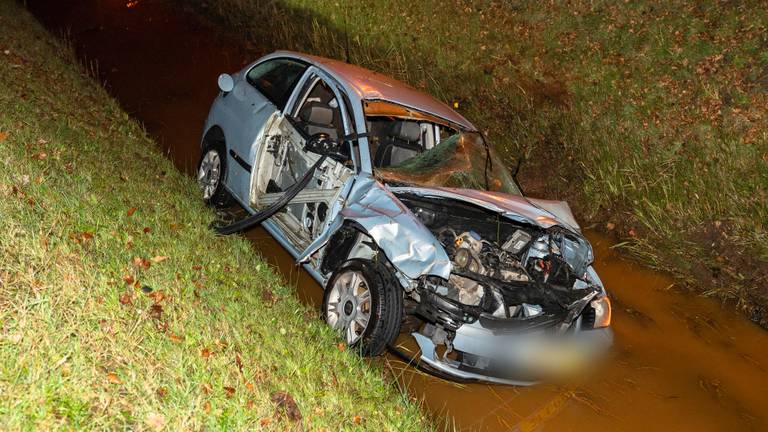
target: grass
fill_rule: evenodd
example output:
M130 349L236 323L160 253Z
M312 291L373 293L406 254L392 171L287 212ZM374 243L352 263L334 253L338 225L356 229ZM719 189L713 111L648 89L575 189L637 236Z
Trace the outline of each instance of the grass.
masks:
M193 180L175 170L140 126L76 65L71 50L53 39L15 1L0 0L0 249L0 423L5 430L91 429L170 430L232 429L287 430L431 430L420 409L383 376L383 370L336 346L338 341L312 311L305 307L255 253L246 239L216 237L207 227L215 214L202 205Z
M673 273L682 284L737 305L752 319L768 327L768 30L768 11L760 1L735 2L579 1L566 2L397 0L363 3L333 0L227 0L214 2L182 1L216 20L224 20L258 50L291 49L342 59L349 53L350 61L393 76L459 106L459 110L474 122L510 160L525 157L520 179L528 195L567 199L581 220L622 238L621 247L653 266Z

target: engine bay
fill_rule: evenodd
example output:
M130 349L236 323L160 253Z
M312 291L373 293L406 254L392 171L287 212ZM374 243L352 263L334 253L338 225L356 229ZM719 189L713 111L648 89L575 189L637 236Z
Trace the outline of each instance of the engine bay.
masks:
M416 313L429 322L435 323L450 331L465 323L481 320L485 326L494 328L539 329L553 327L564 329L570 328L581 314L589 315L589 301L602 291L602 285L587 270L593 259L592 246L579 234L559 226L545 229L535 225L516 222L490 211L456 200L426 197L409 194L397 194L399 198L435 236L444 247L451 261L453 270L448 280L435 277L425 277L417 291L419 303Z

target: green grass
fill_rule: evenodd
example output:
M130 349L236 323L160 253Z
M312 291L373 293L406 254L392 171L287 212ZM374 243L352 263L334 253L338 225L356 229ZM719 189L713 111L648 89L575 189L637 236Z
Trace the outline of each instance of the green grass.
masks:
M159 429L173 430L230 429L273 430L427 430L432 428L416 406L382 375L384 370L336 347L338 341L313 312L301 303L241 237L219 238L207 228L215 214L202 205L193 181L174 169L142 128L76 65L70 49L50 37L15 1L0 0L0 231L0 421L4 430ZM302 418L294 421L272 401L278 391L293 396Z
M226 20L238 34L244 34L258 50L291 49L343 59L348 44L351 62L397 77L446 101L459 103L459 110L485 132L510 162L521 155L527 157L519 178L529 195L568 200L581 220L617 234L624 249L652 265L668 271L702 293L735 303L756 321L768 326L768 116L768 11L764 2L608 1L538 2L514 1L413 1L360 2L329 0L227 0L212 2L178 1L194 7L216 20Z

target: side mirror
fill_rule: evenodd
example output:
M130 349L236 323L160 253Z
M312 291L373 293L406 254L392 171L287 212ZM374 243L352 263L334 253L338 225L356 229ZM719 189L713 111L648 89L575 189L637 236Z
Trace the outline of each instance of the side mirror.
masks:
M218 86L222 92L227 93L231 92L234 87L234 80L230 75L226 73L222 73L218 78Z

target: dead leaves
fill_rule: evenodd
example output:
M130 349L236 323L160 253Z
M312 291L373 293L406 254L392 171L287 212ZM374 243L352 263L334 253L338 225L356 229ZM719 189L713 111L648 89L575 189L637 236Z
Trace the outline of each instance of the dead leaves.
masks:
M8 132L2 131L0 131L0 142L2 142L6 140L9 135Z
M271 394L271 401L276 405L275 414L276 417L280 417L284 416L293 421L299 421L302 417L298 406L292 395L284 391L278 391Z
M122 384L122 380L120 379L116 373L111 372L107 374L107 382L111 384L117 385Z
M46 152L42 152L42 151L32 155L31 158L35 160L41 161L46 159L48 155Z
M223 388L225 392L225 396L228 398L232 398L235 394L235 390L236 391L234 387L226 386L223 387Z
M133 301L133 297L132 293L128 292L126 292L119 297L119 303L125 306L132 305Z
M127 214L128 218L129 217L133 216L137 209L136 207L132 207L128 209L126 214Z
M179 344L183 343L184 339L184 337L176 334L174 333L170 333L169 335L169 339L174 343Z
M274 305L277 301L276 297L273 292L269 289L263 289L261 292L261 299L266 305L270 307Z
M143 269L145 270L150 268L152 264L150 260L144 258L138 257L134 257L132 262L134 266L138 269L142 270Z
M207 359L214 353L208 348L203 348L201 351L200 355L205 359Z

